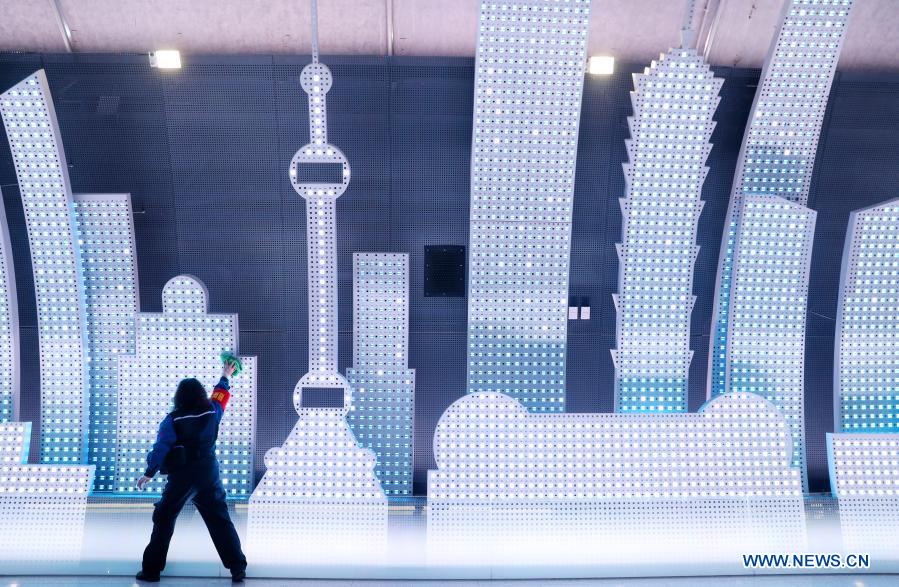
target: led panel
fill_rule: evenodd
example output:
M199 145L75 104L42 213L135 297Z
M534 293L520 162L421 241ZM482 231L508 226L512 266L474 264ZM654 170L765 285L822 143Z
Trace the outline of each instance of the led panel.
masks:
M408 368L409 304L409 255L404 253L354 253L353 368L347 370L347 378L354 392L354 408L348 415L347 420L359 444L374 451L377 457L376 473L387 496L412 496L413 427L415 371Z
M0 423L0 544L4 545L0 553L0 561L59 560L75 560L80 559L88 494L93 481L94 466L38 465L26 465L31 435L31 423Z
M118 407L115 491L126 494L160 494L163 486L163 475L157 475L145 491L138 491L133 484L146 468L146 457L156 437L160 422L173 409L172 400L179 380L195 376L210 391L221 375L220 352L238 350L238 320L235 314L207 314L208 294L204 285L192 276L182 275L169 280L162 292L163 313L139 313L136 322L136 355L118 357ZM254 479L254 460L256 381L256 357L240 357L245 370L231 381L231 398L219 428L217 450L223 484L230 499L246 499L252 491Z
M5 209L3 205L2 190L0 190L0 289L0 350L0 423L18 420L18 408L20 389L19 348L19 328L17 299L13 258Z
M899 198L888 202L854 212L850 215L842 266L837 314L834 371L834 404L835 430L847 432L899 432Z
M716 283L712 333L710 341L709 396L727 391L726 361L729 307L732 300L734 254L745 195L777 196L804 206L807 202L813 166L828 97L854 0L790 0L785 3L778 30L764 65L760 83L752 106L738 159L724 231Z
M625 164L626 198L621 200L623 240L619 247L619 293L614 296L617 314L617 348L611 351L615 365L615 406L617 412L687 412L688 373L693 354L690 345L690 318L695 300L692 290L694 264L699 248L696 244L696 231L702 207L701 191L708 169L705 165L711 147L712 119L723 80L714 77L709 67L694 50L681 48L671 50L640 74L634 75L635 90L632 94L634 115L628 119L632 138L626 143L630 162Z
M736 241L726 358L726 383L730 391L756 393L766 398L781 410L791 429L794 443L792 465L802 470L803 486L807 488L807 480L804 429L804 370L806 305L816 212L784 199L748 195L743 202L743 217Z
M892 559L899 555L899 543L896 539L896 529L899 524L899 434L889 433L827 433L827 443L831 490L838 499L843 545L849 551L870 553L873 558Z
M94 491L113 491L115 487L116 435L118 396L118 357L135 354L135 316L139 309L139 299L135 241L131 201L129 194L75 194L74 201L86 297L87 317L87 342L90 359L88 367L90 396L88 462L96 466Z
M350 180L350 166L344 154L327 140L326 95L333 81L329 68L318 61L317 3L312 0L313 61L301 71L301 85L308 98L310 142L299 149L290 163L289 176L293 189L306 201L307 219L308 324L308 371L294 387L294 405L300 417L283 445L268 451L265 458L266 472L249 500L247 549L253 557L271 562L286 563L302 560L320 561L353 553L350 558L357 562L360 556L377 557L387 533L387 499L375 473L376 458L372 451L359 446L345 419L352 407L352 387L337 370L338 330L336 227L336 199L345 192ZM309 183L302 180L301 166L320 163L342 164L342 179L336 183ZM304 404L304 394L320 396L326 392L343 397L342 407L309 407Z
M745 393L727 394L708 402L698 413L678 414L571 414L529 414L520 402L497 393L480 393L466 396L452 404L440 418L433 441L437 469L428 473L429 533L442 537L469 533L468 541L487 535L516 537L513 528L528 535L547 532L574 531L588 535L603 531L605 521L632 522L636 532L640 521L665 511L689 515L691 504L703 504L706 516L719 513L736 522L750 513L770 525L786 524L792 537L804 537L804 515L800 473L790 466L792 443L788 426L776 408L758 395Z
M468 291L468 392L501 391L521 400L530 411L560 412L565 410L565 390L568 282L572 201L590 0L482 0L480 8L474 101L470 226L470 273Z
M827 433L827 442L831 488L833 494L840 499L866 497L871 498L892 497L899 498L899 434L869 433Z
M45 463L83 463L87 456L88 398L85 297L71 191L63 149L50 92L44 72L40 70L0 95L0 109L11 149L24 210L34 276L40 356L41 424L40 460Z

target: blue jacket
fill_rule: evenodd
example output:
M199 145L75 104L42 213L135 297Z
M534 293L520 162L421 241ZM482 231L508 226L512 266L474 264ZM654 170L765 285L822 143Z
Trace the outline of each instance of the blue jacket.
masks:
M166 416L160 425L156 440L147 458L147 468L144 475L152 478L159 470L172 447L176 445L184 446L188 460L198 460L205 457L214 457L218 427L230 397L228 378L222 377L214 389L210 399L210 407L192 411L176 410Z

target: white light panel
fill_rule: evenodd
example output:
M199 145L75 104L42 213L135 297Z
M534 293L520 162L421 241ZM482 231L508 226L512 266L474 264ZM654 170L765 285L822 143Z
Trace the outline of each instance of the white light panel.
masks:
M777 196L802 205L807 203L811 177L826 105L854 0L791 0L786 2L776 37L769 51L750 113L737 164L723 238L716 281L712 336L710 341L709 396L727 391L726 357L729 307L732 300L733 259L743 206L743 197L752 195Z
M614 71L615 58L611 56L598 55L589 57L588 66L588 72L592 75L611 75Z
M3 205L2 190L0 190L0 423L18 420L20 385L19 350L19 328L16 286L12 252L5 209Z
M31 423L0 423L0 544L4 545L0 553L0 561L63 560L79 560L81 553L88 494L92 485L94 466L38 465L26 464L31 435Z
M590 0L482 0L480 9L475 89L472 158L468 308L468 392L501 391L521 400L530 411L560 412L565 410L565 393L568 281L572 201Z
M135 354L135 316L139 309L139 298L135 241L131 200L129 194L75 194L74 201L86 297L88 352L91 359L88 366L89 384L89 441L88 462L96 466L94 491L113 491L115 487L116 432L118 408L118 357Z
M834 403L835 430L846 432L899 432L899 198L855 212L850 215L842 266L836 324Z
M865 552L879 559L895 559L899 554L899 543L896 539L896 529L899 524L899 434L889 433L853 433L827 433L828 461L832 494L838 498L843 545L848 551Z
M238 352L238 320L235 314L207 314L208 294L204 285L192 276L182 275L169 280L162 292L163 313L139 313L136 322L136 355L118 357L118 411L115 491L126 494L160 494L163 486L163 475L157 475L144 491L138 491L133 484L146 468L146 457L156 437L160 422L173 409L172 400L179 381L188 377L198 378L210 392L221 376L220 352ZM220 464L222 481L230 499L246 499L252 491L254 479L255 410L257 373L255 357L241 357L244 371L231 380L231 397L219 428L216 454Z
M845 498L880 498L884 497L899 498L899 434L871 433L827 433L827 442L831 488L833 494L841 500Z
M807 489L804 419L804 371L806 306L816 212L785 199L760 196L746 196L743 205L743 216L734 251L733 283L726 357L726 384L729 391L756 393L766 398L782 412L791 429L794 443L792 465L802 470L803 486Z
M0 95L0 109L13 157L24 210L34 276L40 356L41 424L40 460L45 463L84 463L87 457L88 398L85 300L71 191L63 149L49 88L42 69Z
M708 169L705 164L712 145L709 141L715 125L712 118L719 101L718 95L723 81L714 77L708 65L693 49L671 49L642 74L634 75L635 90L632 94L634 115L628 119L632 138L627 143L629 163L624 164L627 197L621 200L623 240L619 247L619 292L614 298L617 314L617 348L612 350L615 372L615 406L617 412L687 412L688 374L693 352L690 347L690 318L695 300L692 290L694 265L699 248L696 242L696 231L703 204L699 197Z
M771 524L785 523L791 536L804 537L801 477L790 465L792 442L787 423L774 406L756 394L726 394L709 402L696 414L587 414L531 414L515 399L496 393L469 394L451 405L442 415L433 438L436 467L428 476L429 532L442 537L458 535L467 540L515 528L526 533L555 532L570 531L591 534L602 530L604 521L638 521L664 511L690 515L688 504L703 504L707 514L730 512L728 520L752 515Z
M158 50L149 54L151 67L162 69L180 69L182 65L180 53L178 50Z
M387 537L387 499L375 474L376 457L373 451L359 447L347 423L346 414L352 407L352 387L337 371L338 330L336 227L336 199L348 188L350 169L347 159L339 149L327 142L326 95L333 82L329 68L318 61L316 1L312 1L313 61L301 71L301 86L308 96L310 142L298 150L290 163L289 176L294 189L306 202L307 214L309 369L294 388L294 405L300 417L283 445L269 450L265 458L266 472L249 500L247 549L254 558L280 563L302 560L320 561L349 551L372 556ZM341 183L307 183L302 181L301 164L340 163L343 169ZM328 390L343 397L342 407L304 407L304 390Z
M408 368L409 304L409 255L404 253L355 253L353 277L354 306L353 343L353 368L347 370L347 378L354 392L354 409L348 413L347 420L359 444L374 451L377 457L376 473L387 496L407 497L412 495L413 465L413 431L415 371Z

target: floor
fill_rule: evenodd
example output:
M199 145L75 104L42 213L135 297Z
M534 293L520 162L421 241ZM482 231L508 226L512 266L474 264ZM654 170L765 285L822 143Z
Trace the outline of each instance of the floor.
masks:
M719 577L700 577L633 579L605 579L518 581L366 581L320 580L248 579L245 584L254 587L311 587L315 586L330 587L543 587L750 587L884 587L897 585L899 575L816 575L812 576ZM91 576L65 577L0 577L0 587L129 587L140 584L126 577L97 577ZM228 579L184 578L165 578L161 584L170 587L200 587L206 585L231 585Z
M349 550L346 542L338 537L324 546L332 558L310 557L311 543L290 551L290 556L267 561L261 555L250 556L249 576L266 578L247 581L252 585L414 586L441 585L464 587L489 584L528 587L532 585L591 586L731 585L857 587L899 584L899 542L895 541L895 517L885 516L872 526L880 530L874 535L847 534L834 499L817 497L806 500L804 540L795 546L802 554L859 553L870 554L870 567L861 575L858 568L818 569L810 576L758 571L743 566L740 553L779 553L791 550L753 548L747 535L734 536L723 527L692 526L669 537L657 536L638 543L604 524L602 538L569 545L559 536L548 546L505 534L488 549L477 549L473 555L469 535L453 548L433 548L429 540L426 508L422 503L391 507L385 548L363 553ZM89 506L82 544L73 558L51 557L39 562L10 558L0 551L0 586L133 585L132 574L138 570L140 555L150 533L152 502L95 500ZM228 572L221 565L198 513L189 506L179 518L165 573L178 578L165 580L168 585L230 584ZM241 537L246 537L246 505L232 504L232 514ZM586 577L623 579L578 580Z

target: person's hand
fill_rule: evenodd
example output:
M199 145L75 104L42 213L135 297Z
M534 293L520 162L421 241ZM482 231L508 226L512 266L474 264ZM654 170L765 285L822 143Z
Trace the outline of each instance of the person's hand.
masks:
M139 478L136 482L136 486L139 490L143 490L146 486L153 478L145 475Z
M234 363L226 362L223 366L222 375L226 378L230 379L235 371L236 367Z

